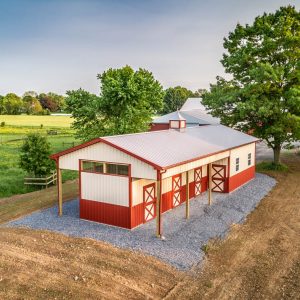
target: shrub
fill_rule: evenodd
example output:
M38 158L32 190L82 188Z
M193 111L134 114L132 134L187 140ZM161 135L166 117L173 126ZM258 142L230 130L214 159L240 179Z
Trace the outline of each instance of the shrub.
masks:
M27 135L27 136L23 144L21 149L20 160L20 167L27 172L36 176L44 176L49 174L55 167L54 162L49 158L50 152L50 144L45 137L37 133L31 133Z
M256 171L260 172L261 171L287 171L289 167L284 164L275 164L272 162L261 162L256 165Z
M5 122L3 120L0 125L1 127L5 127Z

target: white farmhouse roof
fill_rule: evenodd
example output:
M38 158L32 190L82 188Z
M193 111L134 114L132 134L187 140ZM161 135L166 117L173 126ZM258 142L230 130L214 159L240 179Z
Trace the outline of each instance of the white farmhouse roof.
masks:
M192 160L207 156L233 148L258 141L258 139L249 135L243 133L222 125L208 125L206 126L199 126L187 128L184 132L173 130L165 130L134 134L130 134L106 137L100 138L103 140L156 165L165 168Z
M180 111L184 111L198 109L205 111L205 107L203 106L201 102L202 98L188 98L181 108Z
M201 98L188 98L182 107L179 111L172 112L168 114L155 118L153 121L154 124L164 124L169 123L169 120L177 120L178 118L178 114L185 119L187 124L192 125L200 125L219 124L220 120L219 119L212 116L208 113L206 112L205 108L201 103Z

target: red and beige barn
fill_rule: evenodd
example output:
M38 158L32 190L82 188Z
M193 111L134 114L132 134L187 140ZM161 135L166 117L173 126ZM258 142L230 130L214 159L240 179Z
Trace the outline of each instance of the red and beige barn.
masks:
M161 236L161 222L163 213L185 203L186 207L186 217L189 216L189 203L191 199L208 190L207 196L210 203L212 192L228 193L233 191L255 177L255 146L257 139L251 136L218 124L212 125L186 127L186 119L178 119L169 121L169 129L142 133L97 138L80 145L52 155L56 161L58 173L59 214L62 214L62 197L61 170L75 170L79 172L79 196L80 218L125 228L132 229L155 218L157 222L157 235Z

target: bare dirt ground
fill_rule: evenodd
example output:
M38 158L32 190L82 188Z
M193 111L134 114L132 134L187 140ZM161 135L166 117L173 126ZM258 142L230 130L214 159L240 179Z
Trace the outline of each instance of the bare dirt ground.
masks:
M278 180L277 185L268 196L264 198L259 206L247 219L245 225L234 225L226 241L212 241L208 246L208 254L204 267L192 280L188 279L181 281L169 294L167 298L172 299L300 299L300 156L290 155L284 157L284 162L290 166L290 171L280 173L268 172Z
M290 155L283 158L290 167L289 172L268 172L278 180L278 184L249 217L244 225L234 225L227 239L223 241L212 241L207 247L207 258L202 269L196 266L192 274L180 272L154 258L130 251L118 249L104 243L86 239L73 238L50 232L11 228L0 228L0 299L164 299L300 299L300 156Z

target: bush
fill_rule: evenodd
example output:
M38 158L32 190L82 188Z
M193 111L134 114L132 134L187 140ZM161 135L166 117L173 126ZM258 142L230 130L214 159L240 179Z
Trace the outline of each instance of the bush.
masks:
M49 174L53 169L54 171L55 166L54 162L49 158L50 152L50 144L45 137L37 133L30 133L25 140L21 149L20 160L20 167L28 173L37 176L44 176Z
M5 127L5 122L3 120L0 125L1 127Z
M276 164L273 162L261 162L256 165L256 171L260 172L261 171L287 171L289 167L284 164Z

